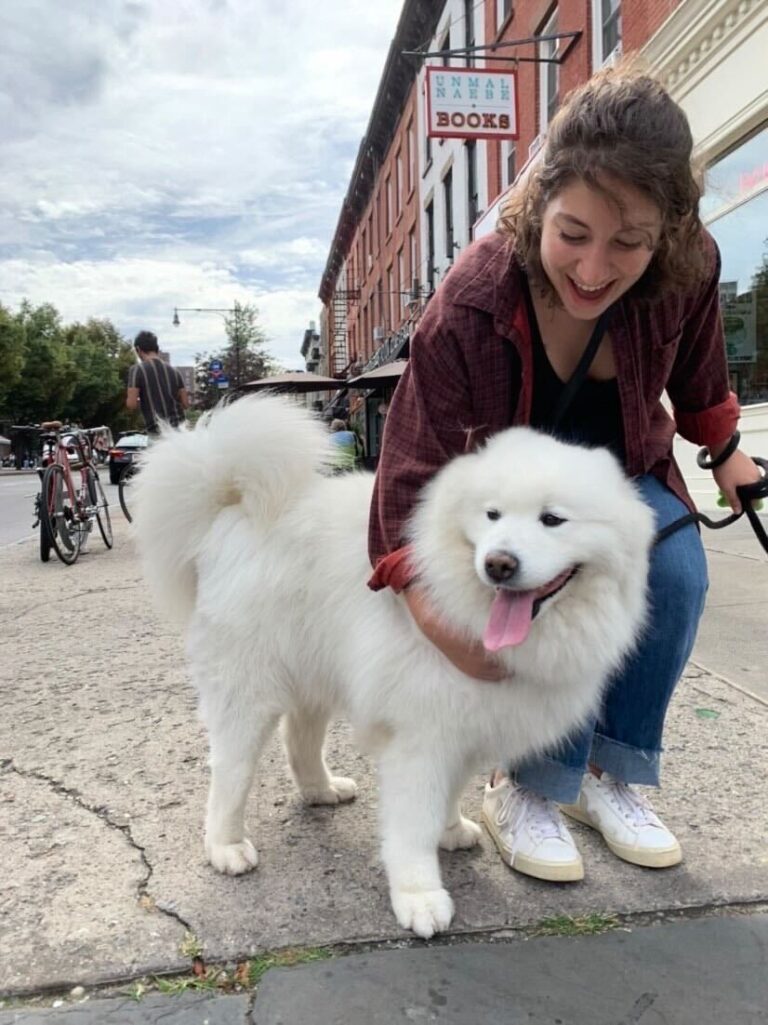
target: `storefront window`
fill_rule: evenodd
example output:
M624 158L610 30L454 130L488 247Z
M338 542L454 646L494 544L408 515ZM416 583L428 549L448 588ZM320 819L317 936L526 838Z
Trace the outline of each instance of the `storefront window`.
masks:
M768 126L763 126L755 135L711 166L708 172L706 194L702 202L702 217L720 248L722 259L720 294L732 386L743 405L768 401Z

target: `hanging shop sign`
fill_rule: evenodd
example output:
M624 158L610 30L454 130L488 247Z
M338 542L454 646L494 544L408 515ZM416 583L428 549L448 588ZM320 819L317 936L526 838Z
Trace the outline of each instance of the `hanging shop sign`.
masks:
M495 139L517 139L519 135L518 124L518 98L515 71L498 71L470 68L441 67L427 67L425 86L428 136L434 138Z

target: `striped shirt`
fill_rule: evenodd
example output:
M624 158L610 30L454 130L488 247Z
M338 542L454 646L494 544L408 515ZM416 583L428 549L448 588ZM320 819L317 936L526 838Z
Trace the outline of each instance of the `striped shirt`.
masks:
M184 410L178 398L179 391L185 387L180 371L158 358L143 361L131 367L128 376L128 388L138 388L141 409L148 433L158 433L160 420L175 427L184 421Z

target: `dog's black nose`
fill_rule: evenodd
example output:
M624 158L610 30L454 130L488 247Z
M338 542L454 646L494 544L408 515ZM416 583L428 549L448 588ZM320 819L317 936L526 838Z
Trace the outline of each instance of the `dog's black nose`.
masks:
M486 557L485 562L485 569L488 576L492 581L499 584L507 582L511 580L517 572L519 568L519 562L517 558L509 552L498 551L489 553Z

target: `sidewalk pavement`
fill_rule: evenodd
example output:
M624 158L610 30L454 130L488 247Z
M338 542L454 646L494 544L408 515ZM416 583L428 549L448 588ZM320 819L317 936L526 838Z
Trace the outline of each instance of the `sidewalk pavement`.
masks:
M349 807L304 809L296 800L277 740L263 759L247 812L262 859L256 872L236 879L218 876L203 862L201 836L207 780L205 740L185 677L181 639L156 620L140 578L126 525L115 511L116 549L106 553L97 537L75 567L39 563L34 540L0 550L0 682L5 708L0 724L0 827L5 866L0 885L0 1025L70 1022L291 1023L415 1021L593 1023L763 1021L765 1005L766 908L768 904L768 785L766 781L768 559L745 536L707 535L713 589L704 634L673 700L666 739L665 785L655 802L684 845L685 859L680 867L653 874L616 860L593 832L575 825L588 876L579 885L545 884L512 873L499 861L487 836L479 850L443 855L445 877L458 911L449 935L440 943L415 942L393 921L377 851L374 780L369 763L353 749L345 723L334 726L327 756L337 771L356 776L361 793ZM194 942L208 964L235 964L270 951L332 947L332 960L268 972L255 997L192 992L173 998L152 993L136 1004L125 997L143 977L190 972ZM548 919L616 916L632 932L612 931L598 937L527 939ZM484 780L478 776L467 791L464 810L477 819ZM756 626L747 651L733 629L743 614Z

